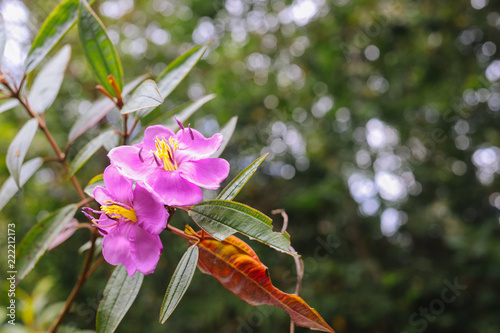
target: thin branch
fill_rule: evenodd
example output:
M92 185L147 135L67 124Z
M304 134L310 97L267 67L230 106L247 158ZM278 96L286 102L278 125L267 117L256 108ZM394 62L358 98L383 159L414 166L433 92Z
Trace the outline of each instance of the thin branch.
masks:
M104 257L101 255L96 261L92 267L91 267L87 273L85 278L88 279L93 272L97 269L104 260Z
M187 240L195 241L196 242L200 240L200 238L196 236L187 234L183 231L170 225L171 224L167 224L167 230Z

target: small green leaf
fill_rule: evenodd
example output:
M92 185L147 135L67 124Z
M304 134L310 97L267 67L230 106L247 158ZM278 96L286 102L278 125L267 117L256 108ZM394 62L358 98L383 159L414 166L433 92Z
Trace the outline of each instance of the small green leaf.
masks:
M169 284L164 298L160 312L160 323L164 324L175 309L189 286L197 266L199 251L198 246L190 246L179 262Z
M20 187L24 186L24 185L41 166L43 162L42 158L37 157L25 163L22 167L20 172L19 183L19 188L12 176L11 176L5 181L0 190L0 211L8 202L18 191Z
M77 120L72 127L69 133L68 138L69 143L73 142L77 138L87 131L87 130L95 125L108 113L112 110L115 105L110 99L106 98L102 98L96 102L91 106L89 110L82 114ZM122 96L125 96L136 87L144 80L146 76L142 75L126 85L123 90Z
M15 99L10 99L12 100L9 100L0 105L0 113L4 112L5 111L9 110L19 105L19 100Z
M135 299L141 287L143 281L144 275L138 271L132 276L129 276L124 265L118 265L113 272L104 290L103 298L100 303L97 313L96 325L97 327L97 333L114 332Z
M222 190L217 197L217 199L224 200L233 200L242 188L246 184L256 171L260 165L268 155L267 153L256 160L243 170Z
M272 220L262 213L250 207L243 204L231 201L219 200L208 200L200 203L191 207L189 214L197 224L215 238L221 241L231 235L227 232L227 228L218 228L221 226L228 227L249 237L249 238L257 240L279 251L293 255L297 255L289 250L290 244L290 239L287 233L280 233L272 231Z
M17 280L16 278L17 283L21 280L32 270L39 259L46 251L48 247L52 244L54 240L64 228L67 223L71 221L78 208L77 204L70 204L54 212L38 223L28 232L19 245L16 258Z
M93 191L95 187L99 186L104 187L103 174L99 174L91 179L85 188L84 191L89 197L93 197Z
M25 62L25 73L28 74L37 66L75 23L78 15L79 0L63 0L49 15L43 24L34 40ZM94 0L91 1L93 4Z
M227 122L219 132L220 133L222 134L223 138L223 143L222 141L220 148L210 157L212 158L216 158L220 156L225 149L234 132L237 122L238 117L234 116Z
M79 34L85 55L100 85L111 95L117 97L117 95L111 84L108 80L108 76L112 75L116 80L121 91L122 83L123 72L120 60L114 46L109 37L103 24L85 0L80 0L80 7L78 19Z
M159 76L156 81L160 92L164 99L170 94L185 77L197 63L203 55L210 44L206 44L197 46L180 56L167 66L167 67Z
M160 93L156 84L153 80L146 80L134 91L131 97L123 107L121 110L121 114L127 114L132 112L139 111L136 115L140 118L146 115L159 105L163 103L163 99Z
M34 81L28 96L29 103L31 107L35 112L40 113L44 112L51 106L59 91L64 77L64 73L68 64L71 54L71 48L69 45L65 45L52 59L45 64L36 77Z
M70 165L69 176L70 177L74 175L90 158L94 154L108 141L114 136L114 131L110 130L102 133L98 136L85 145L78 153L75 157Z
M2 15L0 13L0 66L2 60L5 48L6 42L6 34L4 22Z
M33 118L28 120L15 137L11 143L8 149L6 159L6 164L8 169L14 180L20 189L20 174L22 165L27 152L35 135L38 128L38 119Z

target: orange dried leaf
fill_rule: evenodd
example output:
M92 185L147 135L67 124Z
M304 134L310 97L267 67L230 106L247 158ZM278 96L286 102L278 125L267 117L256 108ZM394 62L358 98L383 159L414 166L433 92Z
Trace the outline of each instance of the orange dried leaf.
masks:
M314 309L310 307L299 295L284 293L272 285L267 268L248 244L234 236L230 236L221 242L210 237L204 239L197 244L199 251L198 267L203 273L213 276L226 288L240 298L253 306L265 304L277 306L287 311L293 321L297 325L325 332L335 332ZM185 231L189 234L195 233L189 226Z

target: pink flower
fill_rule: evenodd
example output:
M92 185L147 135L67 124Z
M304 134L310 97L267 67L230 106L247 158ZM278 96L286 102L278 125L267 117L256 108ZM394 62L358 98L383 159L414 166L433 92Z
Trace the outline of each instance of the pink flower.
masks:
M167 219L169 215L161 201L158 197L139 185L122 176L115 167L109 166L104 172L104 181L106 188L98 187L94 188L94 198L101 206L99 212L86 207L84 212L92 221L103 236L103 255L105 260L112 265L124 264L130 277L137 271L146 274L152 273L156 267L163 247L158 234L167 226ZM98 213L100 217L96 220L86 212Z
M118 168L119 172L126 177L134 180L159 195L165 205L174 206L190 206L201 202L203 195L200 187L211 189L217 189L222 181L226 178L229 172L229 164L226 160L219 158L208 158L219 149L223 139L222 134L216 134L210 138L206 138L196 130L183 128L175 134L169 129L160 125L146 128L142 143L134 146L122 146L112 149L108 154L112 165Z

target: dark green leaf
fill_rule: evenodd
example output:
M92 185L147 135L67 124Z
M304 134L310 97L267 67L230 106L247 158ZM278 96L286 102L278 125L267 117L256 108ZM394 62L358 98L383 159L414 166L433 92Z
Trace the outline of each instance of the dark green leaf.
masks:
M170 63L167 67L156 80L160 92L164 99L170 94L191 70L195 66L210 44L196 46Z
M70 177L74 175L89 159L92 155L98 151L102 146L114 136L115 132L111 130L102 133L98 136L85 145L78 153L75 157L70 165L69 175Z
M101 174L92 178L87 185L84 190L84 191L88 196L93 197L93 191L95 187L99 186L104 187L103 174Z
M226 187L221 191L217 197L217 199L224 200L233 200L237 194L238 194L242 187L246 184L256 171L260 165L268 155L267 153L256 160L251 164L239 173Z
M127 114L133 112L138 111L137 116L142 117L146 115L155 108L159 105L163 103L163 99L160 93L156 84L153 80L146 80L134 91L131 97L123 107L121 110L121 114Z
M64 77L64 73L68 64L71 54L71 48L69 45L65 45L50 61L48 61L35 78L28 96L30 106L35 112L40 113L44 112L51 106L59 91Z
M160 323L164 324L177 306L190 284L197 266L199 251L197 246L190 246L179 262L169 284L163 301L160 313Z
M37 157L25 163L22 167L20 173L19 182L19 188L12 176L11 176L5 181L0 190L0 211L4 207L11 198L16 194L20 187L22 187L41 166L43 162L42 158Z
M111 84L108 80L108 76L112 75L116 80L121 90L122 82L123 72L120 60L114 46L109 37L103 24L85 0L80 0L79 20L78 24L79 30L80 40L82 44L85 55L100 85L104 87L109 94L116 97L117 95Z
M223 135L223 143L222 141L220 148L210 157L212 158L216 158L220 156L225 149L234 132L236 125L238 117L234 116L224 126L219 132Z
M9 100L0 105L0 113L4 112L5 111L9 110L19 105L19 100L15 99L10 99L12 100Z
M96 324L97 328L97 333L114 332L135 299L141 287L143 281L144 275L136 270L135 274L130 278L124 265L118 265L113 272L105 288L102 301L100 302L97 314Z
M110 99L106 98L102 98L93 104L90 109L80 116L72 127L68 136L68 139L70 143L87 131L87 130L95 125L108 113L112 110L115 105ZM123 90L122 96L125 96L144 80L146 76L142 75L126 85Z
M221 200L208 200L190 208L189 214L198 225L218 240L223 240L230 235L227 228L231 229L263 243L282 252L293 255L297 255L289 250L290 244L290 239L287 233L272 232L272 220L268 217L260 212L250 207L243 204L231 201ZM225 227L221 229L221 225Z
M15 182L20 188L20 174L22 165L27 152L35 135L38 128L38 119L33 118L28 120L15 137L11 143L8 149L6 159L6 163L7 167Z
M46 251L48 247L52 244L55 239L63 229L67 223L71 221L78 208L77 204L70 204L54 212L38 223L33 227L21 241L18 248L17 257L16 255L17 283L21 280L32 270L39 259Z

